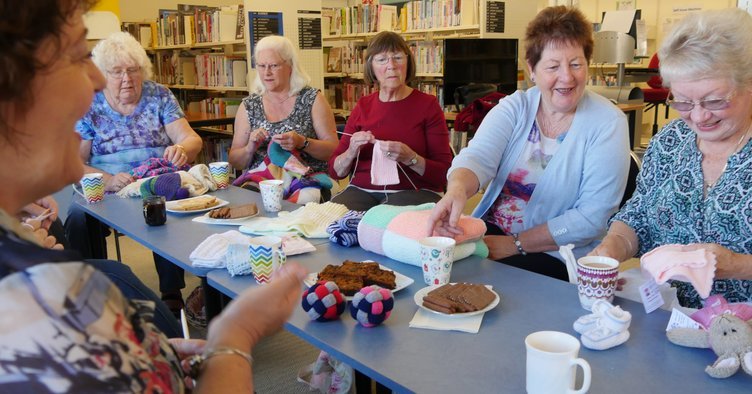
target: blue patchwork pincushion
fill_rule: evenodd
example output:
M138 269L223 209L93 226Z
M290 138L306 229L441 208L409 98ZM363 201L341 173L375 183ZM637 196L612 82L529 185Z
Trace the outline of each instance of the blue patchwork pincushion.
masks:
M350 309L351 316L359 322L363 327L373 327L382 323L389 317L394 306L394 302L391 291L375 285L371 285L363 288L357 293L352 298Z
M304 292L302 298L302 306L311 320L324 322L338 319L340 315L344 312L346 305L346 301L335 282L330 281L325 282L320 282L313 285Z

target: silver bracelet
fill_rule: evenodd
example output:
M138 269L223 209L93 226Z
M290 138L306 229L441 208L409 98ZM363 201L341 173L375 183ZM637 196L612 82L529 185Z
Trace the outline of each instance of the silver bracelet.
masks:
M245 359L252 369L253 358L250 353L245 352L235 348L227 347L218 347L213 349L207 349L203 354L191 356L188 360L189 368L188 374L191 378L196 379L198 378L203 368L204 363L209 359L215 356L222 355L236 355Z
M517 250L521 255L525 256L528 254L527 253L523 248L518 236L518 233L512 233L511 235L513 236L515 247L516 245Z

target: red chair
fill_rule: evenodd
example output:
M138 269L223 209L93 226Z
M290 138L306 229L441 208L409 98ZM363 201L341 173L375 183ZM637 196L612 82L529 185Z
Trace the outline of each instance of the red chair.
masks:
M665 105L665 118L668 119L669 111L666 101L669 95L669 89L662 87L662 78L658 75L650 78L647 82L650 88L643 89L644 101L647 105L644 112L654 109L654 122L652 128L652 135L657 134L658 130L658 122L657 124L659 105ZM648 66L650 68L659 69L659 60L657 54L654 54L651 59Z

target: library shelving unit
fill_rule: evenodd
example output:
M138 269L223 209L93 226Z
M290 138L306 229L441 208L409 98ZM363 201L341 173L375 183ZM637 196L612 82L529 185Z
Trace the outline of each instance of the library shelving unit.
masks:
M332 107L347 115L360 97L373 91L373 87L366 86L363 77L364 52L369 40L381 31L388 30L397 32L405 38L416 60L416 78L413 82L413 87L436 96L443 107L444 48L443 40L449 38L520 38L524 35L525 21L532 19L537 11L535 3L524 0L509 0L502 2L494 0L464 0L460 2L448 0L418 0L412 1L382 0L380 5L357 5L349 7L326 9L322 11L323 24L325 93Z

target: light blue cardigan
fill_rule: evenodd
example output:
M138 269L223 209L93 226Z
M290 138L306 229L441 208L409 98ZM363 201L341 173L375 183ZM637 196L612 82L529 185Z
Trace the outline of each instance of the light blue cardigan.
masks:
M574 255L579 258L593 249L605 235L608 220L617 209L625 189L629 167L628 123L625 114L605 98L586 90L578 106L569 131L538 182L523 215L523 225L513 225L512 232L522 232L545 222L557 245L575 244ZM487 114L469 145L454 159L448 174L458 168L466 168L474 172L487 191L473 213L473 217L482 217L495 201L525 145L540 103L540 90L535 87L525 91L519 91L505 98ZM557 251L547 253L562 260Z

